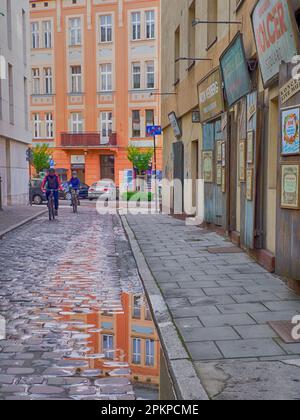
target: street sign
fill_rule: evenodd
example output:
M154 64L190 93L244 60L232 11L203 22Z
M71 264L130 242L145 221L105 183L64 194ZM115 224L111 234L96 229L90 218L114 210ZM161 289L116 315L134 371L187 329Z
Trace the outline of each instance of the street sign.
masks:
M162 133L162 127L160 126L147 126L146 131L147 137L153 137L157 135L161 135Z

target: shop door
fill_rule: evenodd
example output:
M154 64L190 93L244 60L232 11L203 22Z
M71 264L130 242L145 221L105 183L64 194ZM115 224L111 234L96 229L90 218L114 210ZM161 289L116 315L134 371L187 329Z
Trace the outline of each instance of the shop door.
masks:
M278 148L277 171L278 175L277 186L277 226L276 249L276 273L285 277L296 280L300 280L300 186L299 188L300 166L299 133L300 95L300 91L293 93L293 89L289 88L293 82L292 77L292 72L293 66L289 64L282 64L280 71L280 77L279 82L280 90L284 85L287 96L283 101L280 96L279 105L279 133Z
M111 180L115 183L115 157L112 155L101 155L100 158L100 169L101 177L102 181L104 179Z
M223 128L221 120L217 120L216 122L210 123L203 126L203 148L204 152L213 152L212 171L212 182L205 182L204 190L205 202L205 222L222 228L227 231L228 227L227 218L227 186L228 182L227 161L228 146L227 135L227 124ZM223 156L221 152L223 149Z
M179 141L180 142L173 143L173 166L174 170L173 174L173 178L175 182L174 184L173 199L173 210L177 213L182 213L184 208L184 201L183 203L184 197L184 147L183 142Z
M262 134L262 125L260 101L257 92L253 92L247 96L246 101L241 101L241 109L242 111L239 123L240 128L239 133L239 174L241 190L241 245L246 248L252 250L262 248L263 238L263 207L262 193L263 187L263 162L261 154L262 150L261 136Z

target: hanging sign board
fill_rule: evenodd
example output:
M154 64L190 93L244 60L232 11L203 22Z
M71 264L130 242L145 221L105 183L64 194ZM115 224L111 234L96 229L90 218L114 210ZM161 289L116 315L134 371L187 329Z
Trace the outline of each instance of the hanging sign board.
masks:
M219 68L217 68L198 84L198 96L200 112L200 119L201 123L207 122L215 118L221 114L224 110L224 105L222 87L221 77Z
M178 138L180 138L182 135L182 131L178 120L175 112L172 112L168 115L169 121L173 129L174 133L174 135Z
M278 75L281 62L290 62L293 57L297 55L297 43L299 43L299 39L297 40L296 24L289 0L259 0L252 13L252 24L262 76L265 87L269 86Z
M242 35L239 32L232 42L222 55L220 59L220 63L221 67L226 99L229 108L231 107L243 97L250 93L252 89L251 82L245 52Z
M279 93L280 93L281 104L285 104L287 102L299 92L300 92L300 80L292 79L290 81L281 88Z

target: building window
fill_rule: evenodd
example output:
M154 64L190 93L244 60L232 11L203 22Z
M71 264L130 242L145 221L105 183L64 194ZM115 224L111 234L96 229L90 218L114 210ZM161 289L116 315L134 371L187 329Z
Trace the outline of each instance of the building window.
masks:
M70 41L70 45L72 46L81 45L82 41L81 18L71 18L69 22Z
M101 91L112 91L112 64L103 64L100 66L101 82Z
M7 0L7 6L6 4L7 10L7 32L8 48L11 49L12 49L12 9L11 0Z
M81 113L72 113L71 116L71 128L73 133L82 133L83 131L83 118Z
M45 94L52 94L53 92L52 72L52 69L50 68L45 68L44 71L44 78L45 90L44 88Z
M28 130L29 122L28 107L29 103L28 102L28 82L26 77L24 77L24 111L25 125L25 129Z
M147 85L147 89L154 89L155 87L155 68L154 61L152 61L146 63L146 75Z
M108 359L113 359L114 357L114 336L112 335L103 335L102 338L102 350L105 355L105 358Z
M147 131L147 126L153 126L155 125L154 116L154 110L146 110L146 133Z
M208 20L214 22L216 22L218 18L218 0L210 0L210 1L208 5ZM217 31L218 31L216 23L212 23L208 25L207 26L208 35L207 33L208 43L208 48L212 46L215 42L217 39Z
M112 133L112 112L102 112L101 115L101 144L108 144L109 142L110 137Z
M38 49L39 47L39 23L37 22L33 22L31 25L31 38L32 48L34 49Z
M175 34L175 52L174 50L175 56L175 60L178 60L176 59L180 58L180 26L179 26L176 31ZM174 73L174 81L176 85L180 80L180 61L176 61L175 64Z
M82 71L81 66L71 66L71 92L74 93L82 93Z
M47 113L45 117L46 133L46 137L49 139L53 139L54 135L53 126L53 114L51 113Z
M145 319L148 321L152 321L152 317L150 309L148 303L146 303L145 314Z
M133 87L133 89L140 89L141 87L141 65L138 63L133 63L132 68Z
M112 42L112 16L110 15L100 16L100 42L105 43Z
M135 138L140 138L141 136L141 125L140 116L140 112L139 110L136 110L132 111L132 137Z
M22 9L22 33L23 51L23 61L26 66L27 63L27 18L26 13L24 9Z
M52 48L52 28L51 21L44 21L43 24L43 32L44 48L48 49Z
M37 68L33 69L32 70L32 91L33 95L39 95L40 93L40 70Z
M9 118L10 124L14 125L14 89L13 70L13 66L10 64L8 64L8 78L9 98Z
M189 9L189 18L188 37L189 37L188 44L188 49L189 51L188 56L191 58L195 58L195 47L196 35L195 26L193 26L193 23L196 18L196 9L195 0L194 0ZM195 63L194 59L189 61L189 66L193 65Z
M133 297L133 311L132 315L134 319L141 319L141 298L142 300L141 296L138 295Z
M155 37L155 13L152 9L152 11L147 11L145 14L146 33L146 38L149 39L154 39Z
M140 40L141 38L141 13L139 12L136 12L132 13L132 39L135 40Z
M132 363L136 365L140 365L141 363L141 339L137 338L136 338L132 340L133 348L133 352Z
M146 342L146 358L145 362L146 366L154 366L155 362L155 344L154 340L147 339Z
M34 114L33 119L34 137L34 139L40 139L41 137L41 125L42 123L40 118L40 114Z

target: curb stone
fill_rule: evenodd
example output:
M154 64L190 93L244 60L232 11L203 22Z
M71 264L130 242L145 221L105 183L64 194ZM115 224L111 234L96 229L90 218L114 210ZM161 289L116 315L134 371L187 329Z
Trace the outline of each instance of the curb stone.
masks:
M197 400L206 401L210 399L204 388L192 362L186 350L183 345L169 311L158 286L153 276L131 228L129 225L125 216L120 215L123 226L129 240L141 279L145 287L145 291L154 315L154 319L161 341L165 356L166 356L169 370L175 391L178 400Z
M7 229L1 232L0 233L0 239L3 239L4 236L31 222L32 221L46 213L47 213L48 210L43 210L31 216L16 224L11 226Z

